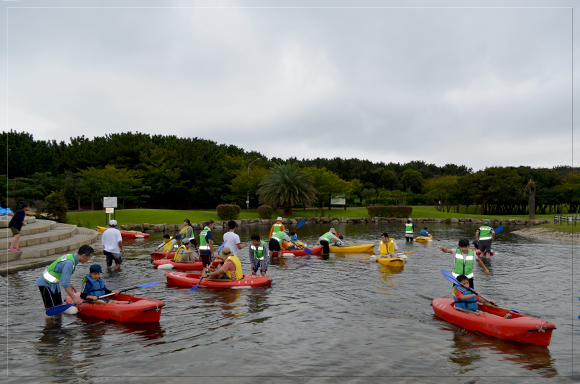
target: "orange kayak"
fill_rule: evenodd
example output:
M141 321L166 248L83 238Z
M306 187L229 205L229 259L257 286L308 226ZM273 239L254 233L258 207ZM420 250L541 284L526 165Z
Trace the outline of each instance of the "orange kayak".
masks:
M109 296L108 298L113 300L124 301L131 301L131 304L94 304L87 302L75 306L82 315L103 319L111 319L116 321L131 322L156 322L160 321L161 309L164 305L164 301L122 294ZM74 304L68 294L65 300L67 304ZM80 291L74 294L80 297Z

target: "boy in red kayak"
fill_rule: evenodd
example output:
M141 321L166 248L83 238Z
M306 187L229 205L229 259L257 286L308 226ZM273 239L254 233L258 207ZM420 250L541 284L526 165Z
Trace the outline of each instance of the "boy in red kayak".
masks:
M470 286L470 279L464 275L460 275L456 278L462 285L454 285L457 290L454 299L456 308L475 312L479 315L501 317L496 315L481 311L479 309L477 302L486 303L490 303L496 307L496 302L492 300L488 300L484 298L478 293L474 293L469 290ZM509 319L512 317L510 313L506 313L505 319Z
M119 290L112 291L107 289L103 280L100 276L102 272L101 265L95 264L90 266L89 273L82 279L82 292L80 295L83 300L92 300L92 303L97 304L129 304L131 301L119 301L106 298L99 298L99 297L110 293L119 294Z

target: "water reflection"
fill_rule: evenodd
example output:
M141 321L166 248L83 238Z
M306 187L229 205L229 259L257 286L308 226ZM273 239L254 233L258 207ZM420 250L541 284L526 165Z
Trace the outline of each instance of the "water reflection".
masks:
M549 378L558 375L557 369L552 366L553 359L547 347L528 344L495 338L487 335L457 327L448 324L438 325L438 329L454 332L453 342L454 340L453 350L449 358L450 361L460 366L462 374L476 368L480 364L474 364L482 360L482 354L488 354L499 355L502 360L511 362L518 365L527 370L536 371L543 377ZM441 322L440 318L433 316L437 321Z
M87 341L100 341L104 335L122 338L125 336L131 336L132 342L137 341L148 341L157 339L162 337L166 334L159 322L118 322L111 320L105 320L84 316L80 316L82 322L86 324L83 328L83 334Z
M78 356L72 356L76 353L83 354L78 349L74 347L74 341L75 331L69 327L62 327L62 317L54 317L43 329L37 345L36 352L38 359L41 363L40 366L44 374L49 377L56 376L73 376L76 374L75 369L75 358Z

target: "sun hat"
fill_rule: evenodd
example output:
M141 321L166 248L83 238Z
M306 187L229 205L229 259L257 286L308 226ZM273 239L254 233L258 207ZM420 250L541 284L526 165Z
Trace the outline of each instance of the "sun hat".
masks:
M329 232L334 233L336 233L336 230L334 228L330 228Z
M109 225L111 226L115 226L117 225L117 221L113 219L111 221L110 219Z
M92 265L91 265L89 269L90 272L96 272L101 273L102 271L102 269L100 265L96 264Z
M289 233L289 229L285 229L284 231L285 233Z
M221 254L224 256L229 256L233 255L233 253L229 247L224 247L222 250Z
M281 217L277 217L276 221L281 221L284 219Z

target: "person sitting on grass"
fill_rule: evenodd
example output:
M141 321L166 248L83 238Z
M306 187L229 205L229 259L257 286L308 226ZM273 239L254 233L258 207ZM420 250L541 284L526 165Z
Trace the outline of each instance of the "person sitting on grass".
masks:
M182 244L176 251L174 258L174 262L179 263L191 263L199 260L198 255L195 250L191 249L191 239L187 238L182 240Z
M238 257L235 255L233 253L229 247L224 247L221 252L216 257L222 260L223 264L220 268L216 270L212 267L208 268L213 271L207 274L207 270L204 270L201 276L209 281L216 280L230 280L234 281L242 279L243 275L241 263Z
M484 299L479 293L474 293L469 290L470 279L464 275L460 275L456 278L462 285L454 285L457 290L454 299L456 308L475 312L480 315L500 317L496 315L479 310L477 302L486 303L490 303L496 307L496 301ZM509 320L512 316L509 312L504 317Z
M104 280L100 276L102 272L101 265L95 264L90 266L89 273L82 279L82 292L80 295L83 300L92 300L92 304L130 304L130 301L121 301L104 298L99 298L99 296L110 294L110 293L119 294L119 290L112 291L106 288Z

